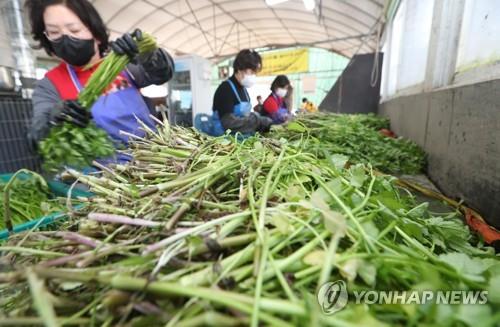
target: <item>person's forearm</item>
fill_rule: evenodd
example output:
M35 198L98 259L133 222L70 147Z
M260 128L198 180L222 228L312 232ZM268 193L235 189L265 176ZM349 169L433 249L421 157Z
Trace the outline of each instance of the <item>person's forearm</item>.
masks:
M221 117L221 122L225 130L230 130L234 133L238 132L244 134L249 133L253 133L259 129L260 123L258 117L254 115L252 115L245 117L238 117L233 114L227 114Z
M57 107L61 100L60 99L52 83L46 79L39 80L32 98L33 110L33 115L28 133L28 137L31 142L35 144L37 143L47 136L51 127L51 121L53 121L58 112Z
M138 57L138 63L128 65L127 68L138 88L140 88L148 86L153 84L160 85L166 82L172 78L174 70L174 62L168 53L162 49L157 49L151 53Z
M48 134L50 130L51 126L50 122L51 118L50 112L35 109L33 118L30 127L28 131L28 138L32 145L36 146L36 144L45 138Z

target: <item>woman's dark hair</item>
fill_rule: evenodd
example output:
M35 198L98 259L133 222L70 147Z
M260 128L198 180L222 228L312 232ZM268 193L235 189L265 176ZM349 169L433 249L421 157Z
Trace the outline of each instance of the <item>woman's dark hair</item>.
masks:
M250 69L257 72L261 70L262 66L262 59L260 55L254 50L244 49L239 52L236 57L233 63L234 72Z
M64 5L74 13L90 31L95 39L100 40L99 50L101 55L107 50L109 41L107 29L99 14L92 4L87 0L26 0L25 5L30 19L32 38L40 43L34 47L37 49L43 48L51 56L54 52L51 43L45 35L44 32L46 28L43 17L46 8L53 5Z
M290 85L290 82L286 75L278 75L274 80L271 85L271 91L273 91L273 92L278 88L282 88L286 87Z
M304 103L308 101L307 98L303 98L302 101Z

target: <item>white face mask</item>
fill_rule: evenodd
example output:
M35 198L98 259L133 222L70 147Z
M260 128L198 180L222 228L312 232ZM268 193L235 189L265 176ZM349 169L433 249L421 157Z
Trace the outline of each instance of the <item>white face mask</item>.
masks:
M256 82L256 75L254 74L245 74L245 75L242 81L242 85L247 88L251 88Z
M286 96L287 92L287 89L283 88L278 88L276 91L276 95L277 95L282 98Z

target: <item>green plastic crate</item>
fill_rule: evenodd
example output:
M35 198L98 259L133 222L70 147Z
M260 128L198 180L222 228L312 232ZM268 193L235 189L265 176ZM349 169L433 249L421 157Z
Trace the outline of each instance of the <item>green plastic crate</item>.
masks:
M12 232L10 232L6 229L0 231L0 240L7 239L9 235L31 229L36 226L41 227L51 224L57 220L67 218L66 214L62 212L58 212L42 217L37 217L32 220L22 224L14 226ZM70 186L61 182L55 181L46 181L53 196L58 197L66 197L69 191ZM83 197L89 197L93 195L93 193L73 188L71 195L72 198ZM0 182L5 183L9 181L13 174L2 174L0 177ZM26 179L33 177L29 174L21 173L15 178Z

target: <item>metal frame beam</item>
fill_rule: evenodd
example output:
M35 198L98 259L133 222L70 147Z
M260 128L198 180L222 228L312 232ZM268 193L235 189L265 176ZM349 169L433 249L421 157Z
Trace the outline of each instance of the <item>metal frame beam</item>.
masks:
M334 33L338 35L340 37L348 37L352 35L338 30L334 30ZM324 35L316 29L308 29L300 28L301 31L311 32L315 33L319 35ZM296 20L296 22L298 22L317 27L317 24L314 23L309 21L300 20ZM193 38L189 39L191 40L187 40L179 44L175 45L177 47L182 47L186 44L193 41ZM246 20L250 22L255 21L260 21L263 19L253 19L249 20ZM256 30L267 30L270 28L253 28ZM160 39L160 43L164 43L164 41L170 37L170 36L161 41ZM234 41L234 37L233 39L229 39L228 43ZM354 34L357 35L362 34L364 33L360 33L358 34ZM201 36L197 36L194 38L198 38ZM222 26L226 27L228 24ZM333 28L329 27L329 28L333 30ZM174 34L178 34L178 31L177 33ZM270 19L265 19L268 20Z
M196 15L189 2L189 0L184 0L188 7L192 16L193 16L198 26L201 33L205 39L213 54L216 55L215 49L211 47L210 41L207 36L207 34L205 30L201 25ZM216 39L216 34L214 34L214 39Z
M162 7L156 5L150 1L148 0L141 0L168 14L174 17L174 20L168 22L159 26L158 28L153 31L150 33L154 34L170 24L176 20L180 20L181 21L187 25L199 30L199 27L195 24L190 22L181 16L178 15L170 11L165 9L164 7L174 2L178 2L180 0L175 0L170 2L166 4ZM237 48L236 46L229 44L229 46L234 47L232 48ZM213 36L208 32L207 33L206 31L207 35ZM218 40L222 41L222 38Z
M307 46L311 47L315 46L319 44L329 43L342 42L351 39L360 39L371 36L370 34L359 34L361 35L350 36L338 38L328 39L318 41L314 42L305 43L287 44L270 44L262 47L270 48L268 50L273 50L292 47L298 47ZM219 59L223 60L224 59L235 55L237 53L228 54L221 56L217 56L207 58L213 60ZM347 48L343 50L355 49L358 45L355 45L350 48ZM330 51L342 54L338 51L335 51L330 50ZM343 54L342 55L347 56Z
M327 26L329 30L333 30L335 34L337 34L341 36L346 36L353 35L349 33L335 28L331 26ZM305 24L310 25L315 27L319 26L315 23L310 21L302 20L297 20L297 19L293 21L303 24ZM275 20L269 18L261 19L263 18L260 18L256 19L248 19L247 22L256 22L269 21L273 21ZM223 28L228 26L231 24L226 24L219 26L219 28ZM175 35L179 33L182 29L178 30L171 34ZM355 31L358 33L354 35L360 34L363 34L363 32L359 31ZM170 37L170 35L167 37L166 38ZM305 29L300 29L303 30Z
M210 3L216 6L225 14L231 18L236 22L237 22L243 27L249 31L249 33L252 33L252 29L250 29L241 21L235 18L234 15L223 8L220 3L217 3L212 0L208 0ZM259 37L255 32L253 33L257 39L258 41ZM199 8L198 9L198 10L202 10L203 7ZM264 39L262 39L265 41L268 41Z
M286 46L314 45L340 43L351 43L356 46L351 40L359 39L359 35L370 35L373 27L369 25L371 20L377 23L380 18L376 18L378 13L371 13L360 7L361 3L344 0L336 0L322 1L320 22L325 32L309 29L300 29L307 32L301 35L310 35L311 42L299 42L298 31L294 31L294 27L287 22L299 22L303 24L313 25L318 29L318 23L313 21L299 20L293 19L293 13L305 13L293 8L280 8L262 7L248 8L240 10L228 10L223 6L234 2L234 0L206 0L208 4L204 4L198 8L193 8L188 0L184 0L190 10L185 13L176 13L167 7L177 3L182 3L182 0L172 0L161 6L156 5L149 0L141 0L155 8L174 18L158 27L151 33L156 34L176 22L182 22L182 26L168 33L160 33L163 38L159 43L163 44L168 43L169 38L182 32L187 26L195 29L195 36L174 46L168 44L168 48L178 49L183 52L192 52L185 50L187 43L205 43L193 51L202 51L208 46L213 58L220 57L220 54L231 49L239 50L241 45L240 24L247 33L245 40L258 47L264 47L274 43L269 39L275 39L276 33L268 33L266 28L250 28L246 25L254 21L278 20L288 35L287 39L293 40ZM274 18L247 19L241 20L237 19L239 13L251 11L268 10L272 11ZM348 14L344 10L340 11L336 9L340 3L367 17L367 21ZM233 22L217 26L216 24L217 17L229 17ZM212 8L212 15L200 19L198 12ZM378 0L364 0L372 4L368 8L376 6L380 11L383 6ZM106 21L110 22L115 19L126 9L126 4ZM316 41L314 35L323 35L326 33L327 39ZM146 20L150 13L138 19L132 26ZM212 20L212 28L202 27L208 20ZM224 36L217 36L217 30L228 30ZM360 48L365 46L370 47L366 40L357 44ZM330 13L344 18L340 20L332 19ZM196 22L185 19L190 12ZM284 12L289 12L291 18L281 18ZM231 36L236 25L236 38ZM339 35L341 38L331 38L332 35ZM215 8L220 10L220 14L215 14ZM124 32L109 29L119 34ZM359 25L353 27L349 22ZM317 17L317 11L312 14ZM338 50L343 52L347 49ZM337 50L332 48L331 52ZM203 38L205 42L199 40ZM126 3L130 4L133 0Z

